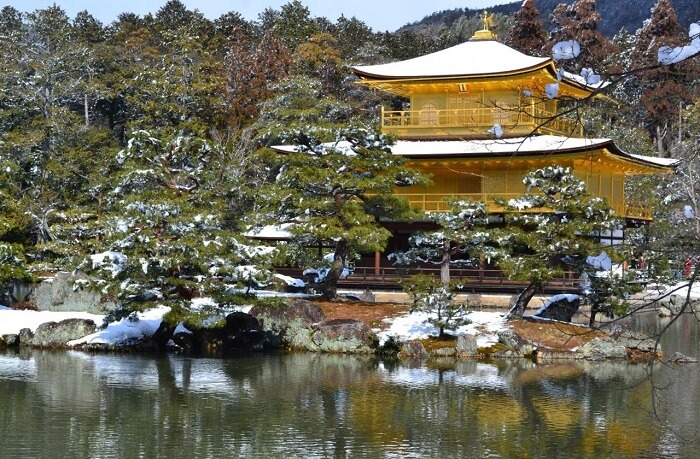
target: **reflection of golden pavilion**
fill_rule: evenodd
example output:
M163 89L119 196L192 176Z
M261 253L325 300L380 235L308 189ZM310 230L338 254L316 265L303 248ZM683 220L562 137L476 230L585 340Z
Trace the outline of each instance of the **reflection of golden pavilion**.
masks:
M520 196L524 192L523 177L529 170L554 164L571 168L577 177L585 181L591 193L605 197L618 215L633 220L650 220L652 211L644 204L628 202L625 198L625 180L628 175L668 173L672 164L666 159L637 156L623 152L609 139L583 138L580 119L558 113L562 101L574 101L592 97L604 83L588 84L583 77L559 72L552 59L529 56L496 41L495 36L488 28L489 16L484 16L484 27L470 41L438 52L408 60L379 65L353 67L352 71L358 76L360 84L409 99L411 109L391 111L381 108L381 131L398 137L393 153L409 158L410 166L433 175L433 183L429 186L397 190L426 211L446 211L445 198L455 196L487 202L491 212L498 211L494 199Z

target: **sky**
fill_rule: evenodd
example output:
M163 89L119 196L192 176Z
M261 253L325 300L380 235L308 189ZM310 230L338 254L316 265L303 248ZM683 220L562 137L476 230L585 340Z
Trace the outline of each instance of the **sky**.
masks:
M417 21L434 12L458 8L479 9L500 4L511 3L515 0L302 0L303 4L308 7L313 17L323 16L334 22L342 15L349 18L354 16L377 31L393 31L406 24ZM106 26L115 20L120 13L131 12L142 16L150 12L155 14L168 0L122 0L116 1L94 0L2 0L0 5L13 7L22 12L30 12L52 6L54 3L60 7L72 18L79 12L86 10ZM260 12L269 7L276 9L292 0L180 0L191 10L197 9L210 19L215 19L228 12L236 11L248 20L256 20Z

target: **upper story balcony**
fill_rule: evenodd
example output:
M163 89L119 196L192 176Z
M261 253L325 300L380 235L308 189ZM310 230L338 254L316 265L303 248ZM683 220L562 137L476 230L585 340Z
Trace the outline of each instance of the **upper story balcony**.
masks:
M502 213L505 209L496 202L500 200L506 201L519 198L523 194L511 193L462 193L458 194L440 193L420 193L412 192L402 189L397 189L397 194L409 200L412 206L416 207L426 212L446 212L450 211L449 199L465 199L485 203L490 213ZM608 202L617 217L634 220L647 221L652 220L653 212L651 203L638 201L629 201L622 199ZM518 211L523 213L542 212L541 208Z
M401 139L448 139L463 138L472 139L489 137L489 131L496 124L500 125L505 137L518 137L533 134L549 134L570 137L583 137L582 124L576 120L555 114L545 109L534 106L527 106L522 108L489 107L450 109L424 108L420 110L388 111L382 107L381 116L382 133L392 134Z

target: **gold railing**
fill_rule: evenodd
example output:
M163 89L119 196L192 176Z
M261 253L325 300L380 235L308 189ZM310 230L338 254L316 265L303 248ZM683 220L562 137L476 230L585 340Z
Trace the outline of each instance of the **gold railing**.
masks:
M506 202L511 199L516 199L522 196L522 194L514 193L494 193L484 194L478 193L452 194L430 193L404 193L400 188L397 192L398 196L406 197L412 205L426 212L445 212L451 210L447 200L452 199L466 199L474 201L480 201L486 203L489 212L501 212L505 209L496 202L502 200ZM652 210L650 205L644 202L635 201L633 202L618 202L609 204L613 210L616 216L641 220L652 220ZM522 212L542 212L542 209L523 209Z
M435 137L462 134L483 137L495 124L499 124L506 134L526 135L534 131L545 133L565 135L582 135L582 126L575 120L561 116L557 116L553 113L537 107L527 107L522 109L490 107L463 109L385 111L382 106L381 115L381 124L383 133L392 133L402 137L411 137L430 136Z

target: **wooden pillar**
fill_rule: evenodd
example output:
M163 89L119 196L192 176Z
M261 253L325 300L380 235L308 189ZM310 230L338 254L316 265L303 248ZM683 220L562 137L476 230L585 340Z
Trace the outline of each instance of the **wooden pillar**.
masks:
M376 250L375 255L374 272L376 276L379 276L380 274L380 264L381 254L378 250L377 252Z

